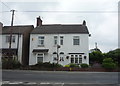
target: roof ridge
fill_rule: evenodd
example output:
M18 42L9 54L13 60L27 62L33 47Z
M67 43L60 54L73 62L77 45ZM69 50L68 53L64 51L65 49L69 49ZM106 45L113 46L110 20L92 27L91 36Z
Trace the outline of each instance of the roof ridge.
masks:
M6 27L25 27L34 26L32 25L17 25L13 26L3 26Z
M69 26L74 25L84 25L82 24L45 24L41 25L44 26L51 25L49 26L56 25L71 25Z

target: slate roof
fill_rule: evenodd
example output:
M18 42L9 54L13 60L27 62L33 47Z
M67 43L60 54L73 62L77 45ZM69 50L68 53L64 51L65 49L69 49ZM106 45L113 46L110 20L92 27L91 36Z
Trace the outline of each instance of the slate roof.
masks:
M17 33L22 34L23 34L30 29L34 28L33 25L22 25L20 26L4 26L2 29L2 34L10 34L10 30L12 27L12 34L19 34Z
M35 28L31 33L32 34L69 34L73 33L78 34L76 33L85 34L89 34L89 32L87 26L78 24L70 25L65 25L58 24L54 25L43 25Z

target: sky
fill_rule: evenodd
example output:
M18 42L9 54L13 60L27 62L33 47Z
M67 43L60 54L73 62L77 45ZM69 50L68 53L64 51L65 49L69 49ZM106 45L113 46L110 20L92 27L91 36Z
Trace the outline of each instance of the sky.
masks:
M95 48L95 42L97 42L98 46L98 48L103 52L107 52L115 49L118 48L118 4L119 0L25 0L0 0L0 13L1 17L0 18L0 22L2 22L4 26L9 26L11 22L11 14L10 10L14 9L15 11L14 21L14 25L34 25L35 28L36 26L36 17L41 16L42 21L43 19L43 24L82 24L83 22L83 20L85 20L90 34L91 34L91 37L89 37L89 49L91 49Z

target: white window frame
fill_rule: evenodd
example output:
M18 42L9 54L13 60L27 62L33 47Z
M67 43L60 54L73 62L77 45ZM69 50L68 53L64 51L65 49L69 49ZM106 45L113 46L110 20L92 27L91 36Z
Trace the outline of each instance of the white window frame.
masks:
M41 54L42 54L43 58L43 63L44 61L44 53L37 53L36 56L36 63L38 63L38 55Z
M60 36L60 45L63 45L64 43L63 38L64 40L64 36Z
M6 38L6 43L9 43L10 41L10 36L7 35ZM15 43L15 38L17 37L13 35L11 41L11 43Z
M78 63L81 64L82 64L83 60L82 62L83 58L82 60L82 55L79 55L78 59ZM81 58L81 63L80 61Z
M54 36L54 45L57 45L58 43L58 36Z
M73 36L73 45L80 45L80 37L78 36ZM79 43L75 43L76 39L78 42Z
M82 55L78 54L77 54L72 55L74 54L70 55L70 63L72 63L71 60L72 57L74 59L73 64L77 64L81 64L83 62L82 59L83 61ZM80 63L79 59L81 58L81 63ZM77 59L77 63L76 62L76 57Z
M38 46L40 47L44 47L45 43L45 36L39 36L38 37ZM43 39L41 38L43 37ZM43 44L42 43L43 40Z

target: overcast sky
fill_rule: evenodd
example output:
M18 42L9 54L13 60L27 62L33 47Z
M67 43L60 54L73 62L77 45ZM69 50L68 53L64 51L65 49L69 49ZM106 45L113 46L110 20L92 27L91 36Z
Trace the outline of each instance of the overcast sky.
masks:
M0 16L0 21L5 25L3 26L10 25L11 19L11 14L10 10L12 9L16 10L15 14L14 25L32 25L36 26L36 17L41 16L42 20L43 20L43 24L82 24L83 20L86 20L87 26L91 35L91 36L89 39L89 49L91 49L95 48L95 42L99 43L98 44L98 48L101 49L102 52L108 52L108 51L116 49L118 46L118 5L118 1L120 0L25 0L1 0L0 3L1 9L0 14L2 14L1 18Z

